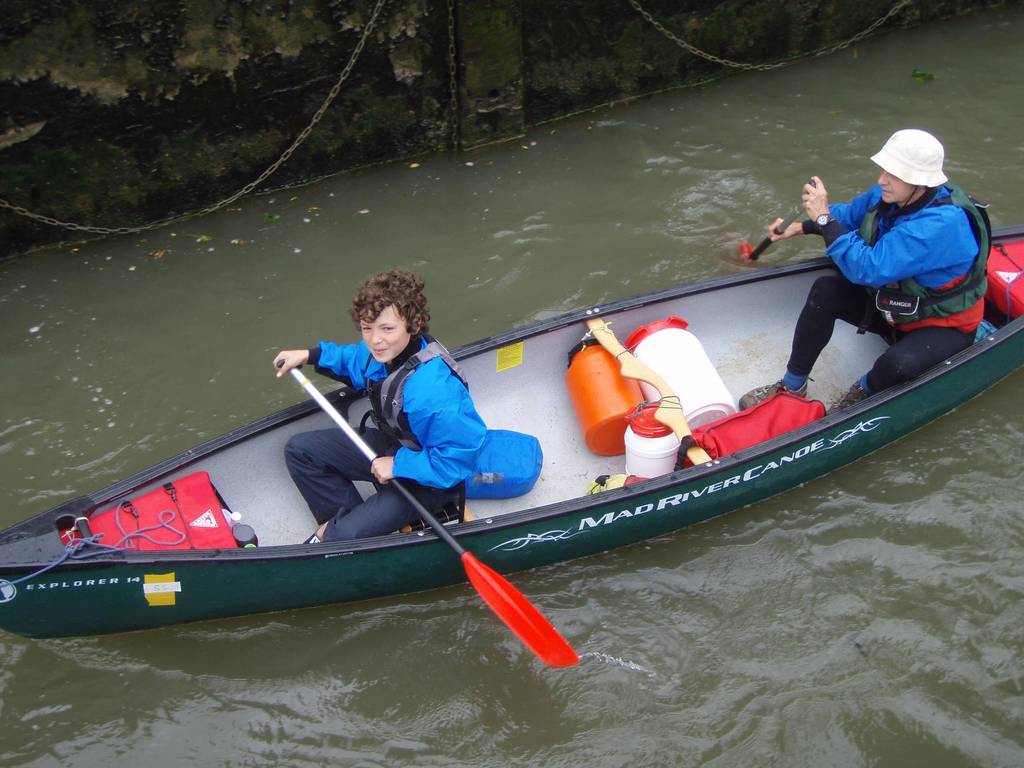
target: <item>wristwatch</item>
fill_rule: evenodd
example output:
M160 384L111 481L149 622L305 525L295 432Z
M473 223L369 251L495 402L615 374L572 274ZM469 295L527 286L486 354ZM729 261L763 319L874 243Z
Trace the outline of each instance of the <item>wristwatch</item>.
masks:
M824 228L826 225L835 220L833 216L829 213L823 213L816 218L816 223L819 228Z

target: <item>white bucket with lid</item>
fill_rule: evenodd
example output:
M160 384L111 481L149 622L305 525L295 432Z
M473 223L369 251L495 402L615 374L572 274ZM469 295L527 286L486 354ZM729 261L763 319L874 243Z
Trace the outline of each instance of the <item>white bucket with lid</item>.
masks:
M672 316L637 328L628 338L625 345L638 359L659 374L679 398L689 426L693 428L732 414L737 410L735 401L704 351L700 341L687 329L688 323L680 317ZM641 388L647 401L656 401L661 397L657 389L646 382L641 382Z
M629 418L629 423L624 436L627 475L633 475L644 478L651 478L670 473L675 470L679 441L669 427L658 422L654 415L659 403L648 403L635 411Z

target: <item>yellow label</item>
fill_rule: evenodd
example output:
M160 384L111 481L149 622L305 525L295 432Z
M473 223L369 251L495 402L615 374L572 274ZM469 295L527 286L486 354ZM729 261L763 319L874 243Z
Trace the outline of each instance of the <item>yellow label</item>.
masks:
M524 349L524 342L517 342L497 350L497 363L496 372L501 372L518 366L523 363Z
M176 593L181 592L181 584L175 578L175 572L164 574L146 574L144 578L143 591L145 599L151 607L158 606L175 605Z

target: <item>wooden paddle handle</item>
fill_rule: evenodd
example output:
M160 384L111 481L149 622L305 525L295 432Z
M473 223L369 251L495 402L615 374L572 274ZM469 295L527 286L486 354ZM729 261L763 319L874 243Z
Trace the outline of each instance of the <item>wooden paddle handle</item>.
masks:
M661 376L624 348L603 318L595 317L587 320L587 327L598 342L619 361L621 373L624 377L646 382L657 389L661 397L661 403L654 413L655 419L670 428L680 442L692 433L684 414L679 398ZM712 458L698 444L687 449L686 455L694 465L710 462Z

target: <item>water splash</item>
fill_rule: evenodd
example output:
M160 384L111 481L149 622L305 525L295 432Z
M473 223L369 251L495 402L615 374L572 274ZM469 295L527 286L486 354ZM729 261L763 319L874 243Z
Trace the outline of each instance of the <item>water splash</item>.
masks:
M652 671L640 665L630 661L604 653L596 652L586 652L580 655L580 661L589 658L594 658L600 661L634 671L641 672L652 678L657 677Z

